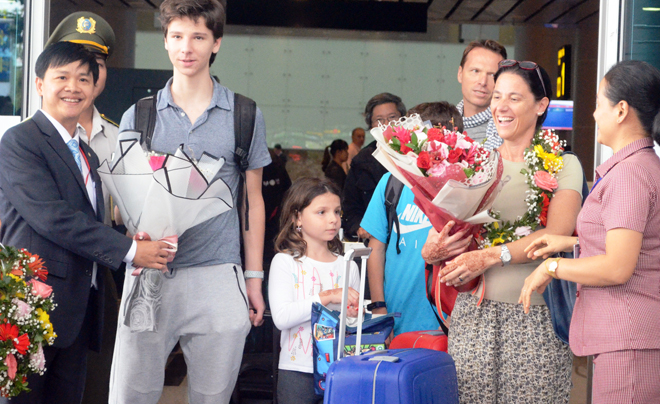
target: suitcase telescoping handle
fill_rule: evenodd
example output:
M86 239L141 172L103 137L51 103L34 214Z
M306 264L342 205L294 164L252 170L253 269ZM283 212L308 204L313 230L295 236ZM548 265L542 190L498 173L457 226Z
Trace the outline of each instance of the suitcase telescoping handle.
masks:
M351 263L355 257L361 257L360 283L358 315L357 332L355 350L355 355L360 355L364 306L364 294L366 275L366 263L373 248L358 248L346 251L344 255L344 259L346 266L342 296L339 333L338 345L338 349L336 357L338 361L344 356L344 352L346 331L346 323L348 299L348 291L350 284L350 279Z

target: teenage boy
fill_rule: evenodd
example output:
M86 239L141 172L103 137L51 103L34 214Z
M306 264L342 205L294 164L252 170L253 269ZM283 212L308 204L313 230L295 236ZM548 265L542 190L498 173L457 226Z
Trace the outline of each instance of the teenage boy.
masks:
M189 403L229 403L239 369L245 340L251 324L260 326L265 306L261 291L263 274L262 263L265 219L264 204L261 192L262 168L271 162L265 138L265 126L261 112L257 108L255 128L249 152L245 186L248 202L240 205L248 209L249 231L243 226L242 235L245 248L245 275L241 269L239 211L233 209L193 228L180 235L178 250L162 285L162 300L156 332L132 332L120 319L110 386L110 403L157 403L162 392L166 359L178 341L185 356L188 372ZM160 19L164 34L164 44L174 68L173 77L157 95L156 104L157 116L151 144L151 150L174 153L181 143L198 160L204 152L226 160L218 176L230 186L237 207L240 173L234 158L234 94L211 77L210 68L220 47L225 19L225 8L216 0L165 0L160 7ZM122 118L120 132L134 127L135 107L131 107ZM129 295L124 292L122 306Z
M407 332L439 329L440 324L433 308L428 301L423 286L425 281L424 262L421 253L432 225L426 215L419 209L414 200L415 196L411 190L387 173L380 180L360 224L371 236L369 242L372 252L367 264L367 272L372 302L369 308L375 314L386 314L390 312L399 312L402 316L395 322L393 336ZM417 112L424 121L429 120L433 126L457 127L460 132L464 129L460 115L454 106L446 102L422 103L409 110L407 116ZM388 209L387 199L393 203L397 199L387 195L388 181L397 182L401 185L397 204ZM397 218L395 222L389 223L389 209L395 209Z
M23 248L43 258L49 273L46 283L52 286L57 308L50 315L57 337L53 346L43 347L48 369L44 377L33 375L27 379L31 392L12 399L10 403L80 403L83 391L88 348L99 350L103 316L103 277L97 276L97 263L117 270L123 260L144 267L166 269L167 244L160 242L133 241L103 224L104 208L100 178L96 170L99 164L96 154L80 138L86 134L78 122L80 115L92 102L95 83L98 77L98 67L94 55L77 43L62 42L47 47L36 61L36 89L42 100L42 108L30 118L8 130L0 142L0 218L3 224L0 233L2 244Z
M490 104L494 87L494 76L498 69L498 63L507 57L506 49L499 42L492 40L479 40L470 42L464 51L458 70L457 80L461 85L463 98L456 107L462 115L465 130L472 139L479 141L486 139L485 146L491 149L497 148L503 142L497 133L490 108Z

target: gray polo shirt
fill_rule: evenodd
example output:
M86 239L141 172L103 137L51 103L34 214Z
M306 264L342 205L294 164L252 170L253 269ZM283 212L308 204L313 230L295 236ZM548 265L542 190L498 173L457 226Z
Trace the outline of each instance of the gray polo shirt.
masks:
M198 160L204 152L219 158L224 156L225 162L216 177L226 182L232 192L235 207L240 174L234 160L235 141L234 128L234 93L214 80L213 97L209 106L193 125L183 110L173 102L171 90L172 78L165 87L157 93L157 118L152 143L152 149L159 152L174 153L180 144ZM196 226L179 235L179 246L174 261L168 266L182 268L233 263L240 264L240 228L237 209L235 208ZM267 147L264 120L261 111L257 108L255 130L248 158L249 164L248 171L267 166L271 161ZM134 105L123 114L119 131L134 129Z

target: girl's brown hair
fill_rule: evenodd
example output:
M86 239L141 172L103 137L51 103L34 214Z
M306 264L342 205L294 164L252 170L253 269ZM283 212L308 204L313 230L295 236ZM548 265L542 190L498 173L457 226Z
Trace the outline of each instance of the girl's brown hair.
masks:
M276 252L286 253L291 255L295 258L299 258L305 255L307 244L301 233L296 230L296 220L299 213L309 206L316 197L327 193L331 193L341 198L340 191L334 183L326 179L313 178L307 177L295 181L285 195L281 213L280 224L280 232L275 241L275 248ZM331 241L328 241L328 249L335 254L342 254L342 243L336 235Z

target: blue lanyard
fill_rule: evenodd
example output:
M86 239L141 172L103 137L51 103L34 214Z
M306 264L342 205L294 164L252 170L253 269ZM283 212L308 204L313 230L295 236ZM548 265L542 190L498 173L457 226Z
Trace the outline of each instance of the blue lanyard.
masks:
M591 189L589 193L592 193L595 188L602 179L604 177L599 177L594 184Z

